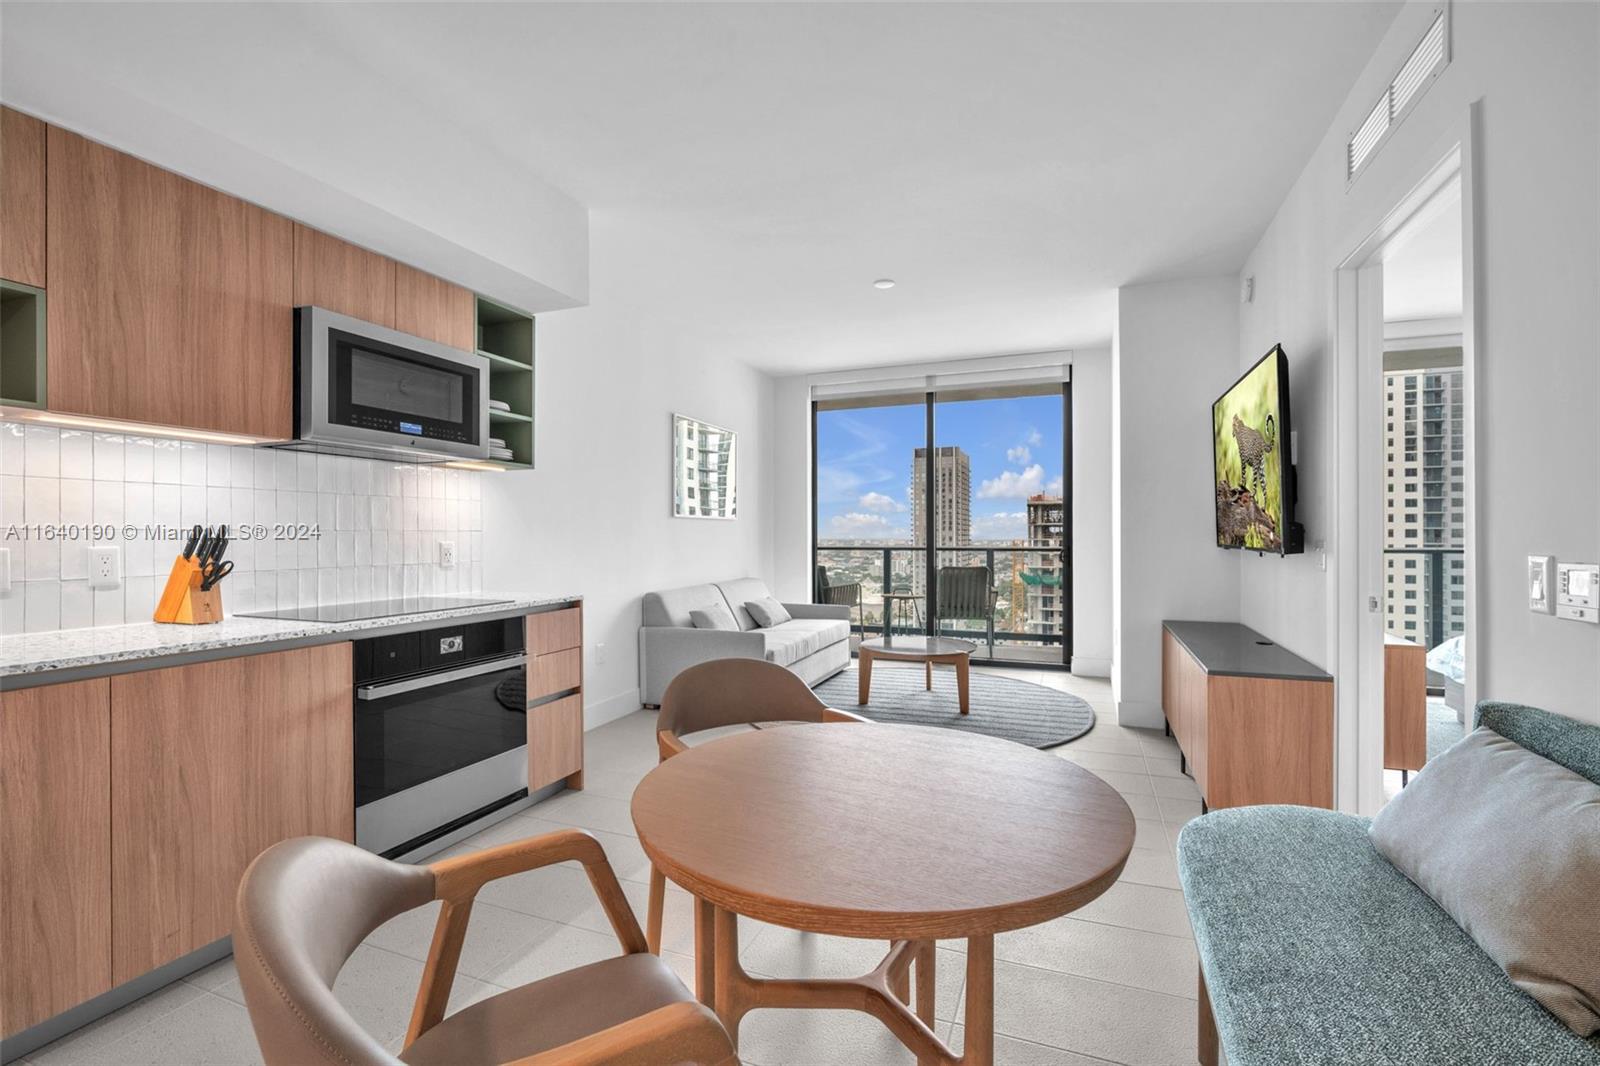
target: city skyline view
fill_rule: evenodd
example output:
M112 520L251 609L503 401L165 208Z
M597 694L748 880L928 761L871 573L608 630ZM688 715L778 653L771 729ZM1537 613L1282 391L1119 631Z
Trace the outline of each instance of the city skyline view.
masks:
M913 461L917 450L925 446L925 407L920 403L818 411L816 425L817 463L817 536L819 543L913 543ZM1027 538L1027 501L1030 496L1062 494L1062 402L1059 396L1045 395L935 403L935 447L960 447L970 464L970 544L1007 544Z

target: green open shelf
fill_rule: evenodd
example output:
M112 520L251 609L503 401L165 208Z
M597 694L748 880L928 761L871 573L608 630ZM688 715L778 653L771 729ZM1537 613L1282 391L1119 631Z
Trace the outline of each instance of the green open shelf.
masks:
M534 461L534 318L529 314L483 296L478 296L476 302L476 331L478 351L490 364L489 397L509 405L510 411L490 410L491 434L504 440L513 453L513 460L493 459L489 461L514 469L531 469Z

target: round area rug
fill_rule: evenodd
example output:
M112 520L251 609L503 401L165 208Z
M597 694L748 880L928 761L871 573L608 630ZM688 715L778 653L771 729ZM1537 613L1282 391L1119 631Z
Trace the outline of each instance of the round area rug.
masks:
M920 664L873 663L870 704L858 706L858 672L854 666L817 685L814 690L826 704L882 722L940 727L989 735L1039 748L1057 746L1087 733L1095 723L1094 710L1081 698L1033 683L979 672L970 674L969 715L960 716L954 670L935 666L932 692L924 689L924 667Z

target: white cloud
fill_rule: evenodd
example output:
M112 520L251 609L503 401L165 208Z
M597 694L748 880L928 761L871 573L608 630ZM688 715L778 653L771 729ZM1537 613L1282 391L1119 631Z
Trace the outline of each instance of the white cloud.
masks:
M1062 476L1057 476L1047 483L1044 490L1047 495L1061 496L1063 494L1064 482Z
M849 512L833 516L830 522L830 531L837 536L850 539L887 538L891 534L906 536L904 527L892 525L884 515L860 512Z
M1044 479L1044 471L1042 465L1034 464L1019 472L1005 471L997 478L983 480L977 494L981 498L1001 498L1024 499L1042 491Z
M876 492L869 492L859 497L858 506L866 511L882 513L904 512L907 508L889 495Z
M971 534L974 540L1016 540L1025 538L1026 526L1026 511L1020 512L1003 512L987 515L974 515L971 521Z
M1036 429L1032 429L1027 439L1028 444L1034 446L1039 446L1042 442L1042 434Z
M1026 445L1019 445L1009 449L1006 454L1009 462L1020 464L1028 464L1031 460L1031 453L1030 448Z

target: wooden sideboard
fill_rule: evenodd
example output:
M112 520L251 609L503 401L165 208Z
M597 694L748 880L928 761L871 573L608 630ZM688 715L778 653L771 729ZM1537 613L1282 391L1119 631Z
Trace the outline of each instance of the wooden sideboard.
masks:
M1399 770L1404 774L1421 769L1427 759L1426 680L1426 652L1423 645L1385 633L1384 650L1384 768Z
M1162 699L1166 719L1207 809L1277 803L1333 807L1333 681L1330 675L1241 624L1198 621L1164 621Z

